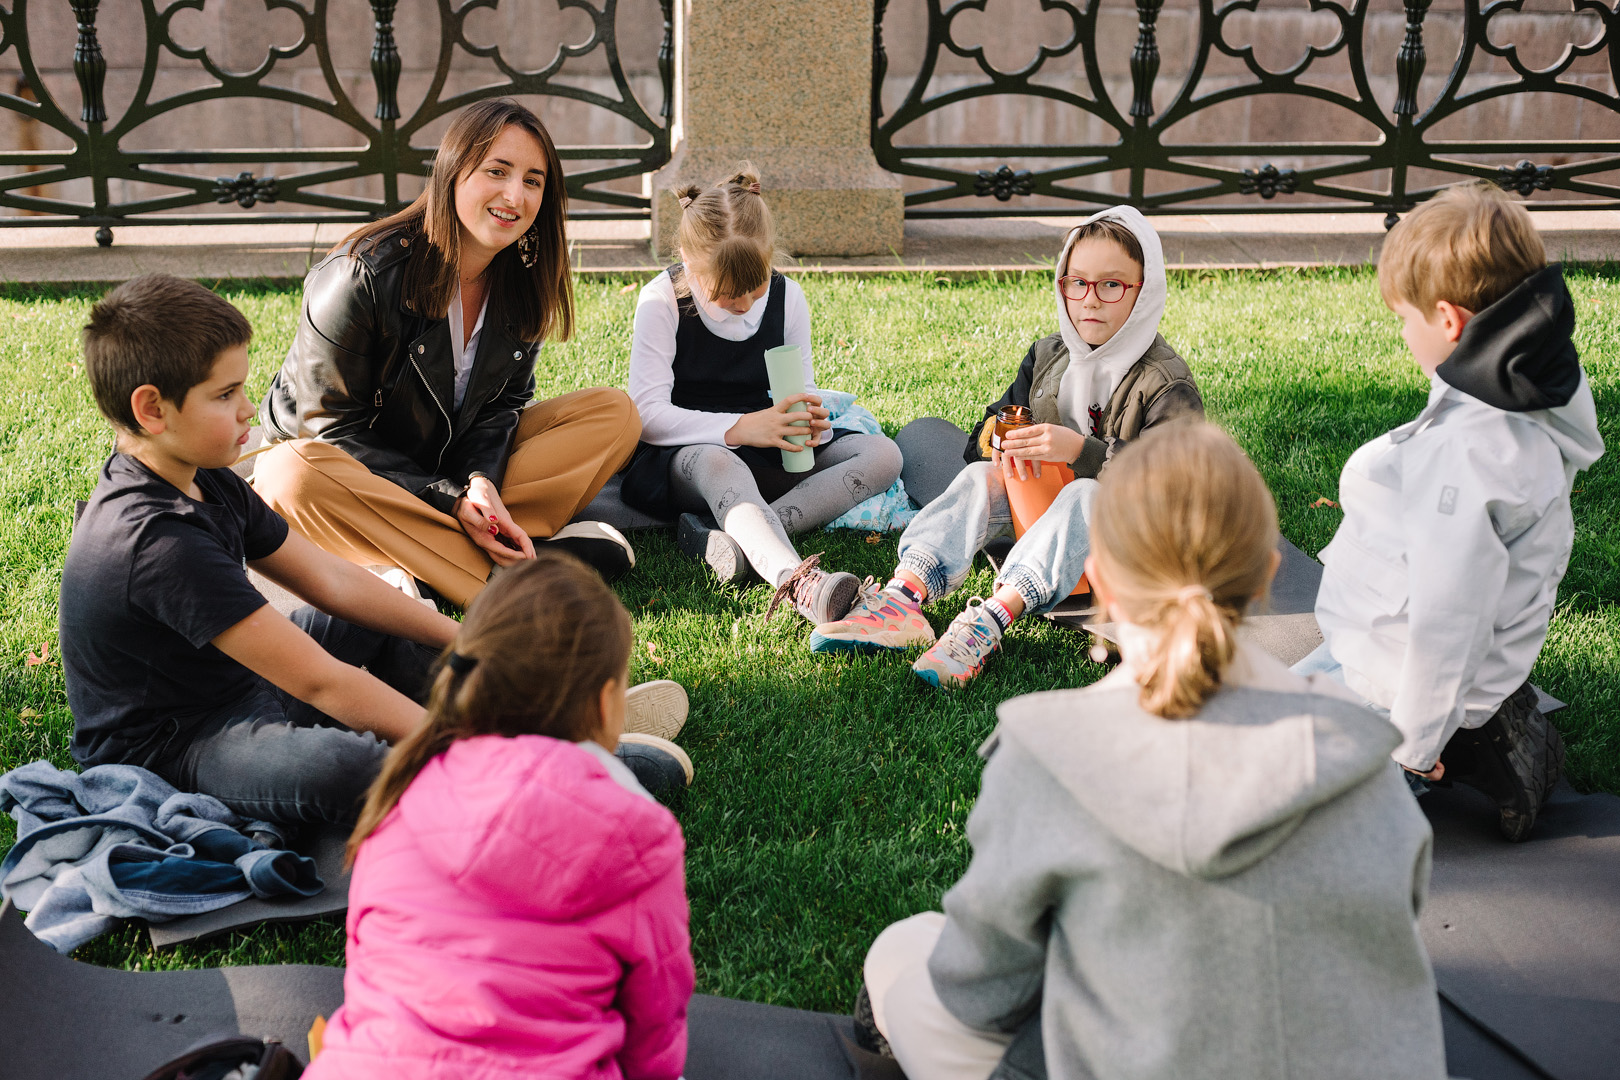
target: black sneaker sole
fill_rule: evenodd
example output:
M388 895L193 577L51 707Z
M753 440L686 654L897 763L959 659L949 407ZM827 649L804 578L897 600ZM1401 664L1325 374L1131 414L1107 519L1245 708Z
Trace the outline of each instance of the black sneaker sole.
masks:
M868 1052L892 1060L894 1056L892 1049L883 1034L877 1029L869 992L863 981L855 1002L853 1013L854 1040L857 1046Z
M1520 842L1530 836L1540 809L1561 776L1565 750L1558 730L1538 709L1534 690L1527 683L1509 697L1482 727L1457 731L1441 756L1447 767L1445 779L1475 788L1497 802L1499 832L1510 842Z
M705 562L721 584L740 584L747 580L751 571L745 555L737 541L722 530L709 527L696 514L684 513L679 517L677 527L677 547L684 553Z

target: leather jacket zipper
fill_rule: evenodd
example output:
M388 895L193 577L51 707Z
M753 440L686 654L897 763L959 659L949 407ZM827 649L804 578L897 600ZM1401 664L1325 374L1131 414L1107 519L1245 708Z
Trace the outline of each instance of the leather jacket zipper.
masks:
M424 388L446 420L447 434L444 444L438 453L433 471L438 472L442 465L443 454L447 451L453 437L453 423L447 411L434 392L424 373L417 363L415 357L408 354L408 360L422 382Z

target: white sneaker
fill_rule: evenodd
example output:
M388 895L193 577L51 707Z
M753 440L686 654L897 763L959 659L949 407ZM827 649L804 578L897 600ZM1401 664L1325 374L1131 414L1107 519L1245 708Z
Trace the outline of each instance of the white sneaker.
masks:
M625 733L646 734L672 740L682 729L689 713L689 697L683 686L672 680L662 679L637 684L626 691Z
M438 607L433 600L422 595L413 576L401 568L381 565L372 565L365 568L374 575L411 598L436 611Z

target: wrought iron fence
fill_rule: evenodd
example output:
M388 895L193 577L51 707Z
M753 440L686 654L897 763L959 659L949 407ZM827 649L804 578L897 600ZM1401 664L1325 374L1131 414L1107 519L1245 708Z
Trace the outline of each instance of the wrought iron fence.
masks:
M959 15L986 9L987 0L926 0L926 39L919 71L899 105L885 117L882 91L889 64L882 31L891 0L875 0L872 140L878 163L895 173L935 182L906 194L907 217L1072 215L1085 204L1131 203L1149 213L1194 207L1201 213L1243 213L1258 210L1383 210L1386 224L1449 182L1481 177L1526 196L1539 192L1571 193L1560 208L1620 208L1620 186L1597 175L1620 170L1620 141L1597 139L1444 139L1435 129L1465 110L1507 95L1564 94L1611 111L1620 110L1620 95L1561 78L1583 57L1606 54L1610 81L1620 85L1620 11L1599 0L1571 0L1573 14L1595 16L1602 31L1586 44L1569 44L1549 67L1531 68L1514 47L1493 41L1488 30L1494 17L1520 13L1524 0L1462 0L1460 47L1448 75L1427 106L1419 108L1419 87L1429 61L1424 26L1433 0L1401 0L1406 26L1393 62L1397 93L1388 112L1378 104L1369 76L1367 21L1371 0L1308 0L1310 11L1336 19L1338 35L1326 45L1306 44L1302 60L1283 70L1269 70L1256 59L1254 47L1230 43L1227 23L1240 12L1255 13L1261 0L1195 0L1198 29L1189 69L1162 111L1154 108L1162 61L1156 26L1166 0L1134 0L1138 32L1129 58L1130 106L1121 113L1100 75L1097 31L1101 0L1039 0L1039 12L1062 12L1073 24L1068 41L1041 48L1022 70L1001 71L986 59L984 46L965 44L955 33ZM1045 98L1097 118L1113 133L1102 141L1061 145L940 145L905 141L907 132L944 108L997 94ZM1310 99L1346 110L1375 128L1375 137L1352 141L1291 141L1283 143L1171 142L1167 130L1206 110L1248 97L1273 94ZM930 92L930 83L947 53L973 61L984 78L970 85ZM1349 93L1305 78L1314 65L1334 56L1346 58L1353 88ZM1213 56L1238 60L1253 79L1244 85L1204 86ZM1069 159L1050 168L953 167L951 159L1008 160ZM1503 59L1506 69L1481 84L1470 72L1486 55ZM1156 190L1147 178L1155 173L1186 182L1181 188ZM1050 75L1064 65L1083 90L1067 89ZM1128 180L1101 189L1075 186L1109 174ZM1280 167L1267 159L1333 159L1307 167ZM1356 175L1379 177L1380 183L1348 183ZM989 206L963 205L966 198L991 199Z
M393 24L398 0L369 0L374 29L369 62L377 100L370 119L345 89L333 59L328 27L331 0L265 0L268 11L290 11L301 24L301 39L289 46L271 46L257 69L232 72L201 47L183 46L172 34L171 21L182 9L201 11L205 0L139 0L146 38L139 84L123 113L110 123L104 92L107 70L97 32L98 0L69 0L78 26L71 60L79 91L78 102L59 101L46 85L28 28L28 0L13 0L10 9L0 5L0 61L10 50L22 74L17 94L0 91L0 107L51 129L72 144L68 150L0 149L0 167L14 170L0 177L0 206L29 214L0 216L0 226L98 225L97 240L110 245L112 225L266 222L361 222L402 208L401 178L426 176L436 147L414 145L412 139L434 121L478 99L509 95L541 95L571 99L612 112L646 135L643 143L558 146L561 159L611 162L603 167L568 172L566 183L571 200L600 204L601 209L575 209L575 217L636 218L650 214L649 198L599 185L653 171L669 161L673 90L673 0L658 0L664 22L657 61L663 100L655 118L638 101L620 59L616 20L620 0L562 0L562 7L584 11L593 25L589 38L577 44L560 44L547 66L524 71L504 57L501 44L479 45L468 39L466 21L474 11L495 9L499 0L433 0L440 22L436 65L426 93L408 117L400 108L401 59ZM358 147L191 149L130 149L123 145L131 134L160 117L203 101L256 98L310 109L358 135ZM162 51L198 64L214 82L164 96L153 93ZM504 80L463 92L445 93L456 49L490 60ZM325 96L269 82L278 64L312 50L324 79ZM603 49L613 94L557 79L565 61ZM79 201L30 193L30 189L88 179L91 198ZM243 170L215 177L184 171L188 167L251 164L288 167L271 176ZM165 194L119 201L110 189L119 180L171 189ZM332 184L379 177L382 195L376 198L331 192ZM275 205L276 211L253 213L173 213L191 208L233 203L244 209ZM286 203L312 208L301 212L281 212Z

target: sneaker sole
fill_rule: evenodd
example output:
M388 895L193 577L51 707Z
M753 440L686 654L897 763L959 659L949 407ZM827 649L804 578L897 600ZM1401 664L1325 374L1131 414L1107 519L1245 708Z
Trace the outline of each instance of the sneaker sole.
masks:
M692 783L694 776L694 768L691 759L678 745L668 739L645 733L635 732L626 732L620 736L619 742L648 746L662 751L673 757L682 768L687 786Z
M673 739L683 728L689 713L689 697L683 686L672 680L654 680L631 687L626 694L625 732L647 734L666 739Z
M677 547L684 553L703 562L709 567L721 584L742 584L750 574L750 567L740 546L732 537L718 529L708 529L694 514L682 514L677 525Z
M901 643L891 644L869 638L841 638L822 635L819 631L812 631L810 638L810 647L812 652L853 652L867 654L873 654L905 651L917 647L926 648L934 644L934 639L917 638Z
M817 615L813 622L817 625L842 620L854 606L859 598L861 589L860 581L852 574L845 572L838 572L833 575L819 601Z
M1541 809L1561 775L1564 755L1562 739L1556 727L1533 705L1523 708L1509 708L1503 712L1503 730L1509 741L1508 763L1529 796L1530 808L1528 812L1504 807L1499 811L1499 831L1510 842L1521 842L1529 836Z

